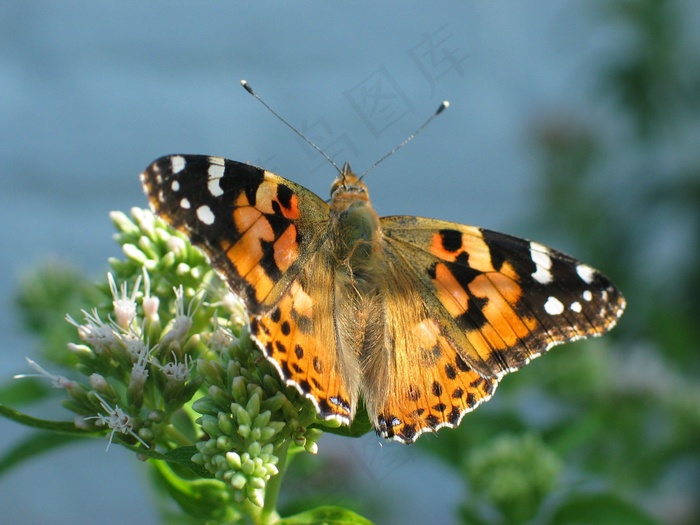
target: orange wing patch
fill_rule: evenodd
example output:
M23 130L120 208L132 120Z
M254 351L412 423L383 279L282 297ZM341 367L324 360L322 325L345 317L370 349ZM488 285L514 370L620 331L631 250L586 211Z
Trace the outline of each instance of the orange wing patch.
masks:
M425 319L413 329L418 344L412 348L415 362L413 373L409 370L405 374L398 370L390 380L392 387L384 405L377 417L378 430L384 437L393 437L405 443L411 443L422 433L435 431L443 427L457 427L464 415L492 396L497 386L497 379L490 377L484 377L470 366L460 352L441 332L439 323L434 319Z
M293 386L313 402L321 417L325 419L336 418L346 424L351 424L357 400L347 390L335 352L336 342L334 336L332 316L325 316L321 314L324 308L323 304L316 303L305 289L300 280L295 280L276 306L265 315L253 317L251 321L251 333L266 357L277 369L283 380L288 384ZM327 296L316 294L316 299L323 301Z

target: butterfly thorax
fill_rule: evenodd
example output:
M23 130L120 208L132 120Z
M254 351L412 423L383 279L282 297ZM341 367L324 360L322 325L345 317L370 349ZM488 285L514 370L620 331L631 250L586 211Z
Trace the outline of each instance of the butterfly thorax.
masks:
M376 267L381 255L381 234L379 217L371 205L366 185L355 175L346 162L339 177L334 181L331 191L330 216L330 228L333 233L331 237L335 243L333 251L340 268L345 267L354 278L367 278Z

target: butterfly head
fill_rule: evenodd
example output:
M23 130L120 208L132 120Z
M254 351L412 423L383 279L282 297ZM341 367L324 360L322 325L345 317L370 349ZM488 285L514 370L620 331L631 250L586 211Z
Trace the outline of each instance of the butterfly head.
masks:
M348 162L346 162L341 170L339 175L333 183L331 189L331 200L353 200L368 201L369 197L368 190L366 186L356 174L352 170Z

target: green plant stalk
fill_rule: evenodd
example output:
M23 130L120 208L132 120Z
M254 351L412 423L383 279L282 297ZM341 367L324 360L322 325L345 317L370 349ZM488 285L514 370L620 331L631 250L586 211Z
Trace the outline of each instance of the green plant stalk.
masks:
M164 431L167 438L178 444L178 446L186 446L191 444L189 439L177 429L171 426L167 426Z
M269 525L275 522L279 519L279 515L277 511L277 503L283 479L287 466L287 460L288 450L291 443L291 439L285 439L279 446L275 448L275 454L279 459L278 465L279 469L278 474L270 478L266 487L265 500L264 505L259 515L258 525Z

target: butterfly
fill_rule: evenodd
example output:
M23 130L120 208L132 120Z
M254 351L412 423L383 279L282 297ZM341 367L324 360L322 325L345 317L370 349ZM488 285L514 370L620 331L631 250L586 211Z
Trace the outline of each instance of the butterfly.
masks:
M562 253L530 241L476 227L411 216L379 217L373 208L365 184L346 163L332 185L329 204L304 187L256 166L216 157L197 155L171 155L155 160L140 176L153 210L203 250L228 287L246 303L251 336L287 385L293 386L313 403L320 417L350 424L362 399L378 435L411 444L423 433L458 425L465 414L491 398L502 376L517 370L555 345L610 331L625 308L625 298L602 273Z

